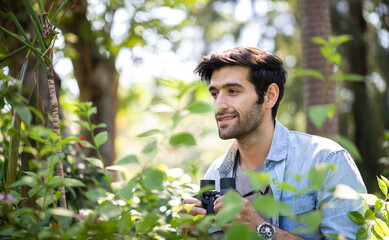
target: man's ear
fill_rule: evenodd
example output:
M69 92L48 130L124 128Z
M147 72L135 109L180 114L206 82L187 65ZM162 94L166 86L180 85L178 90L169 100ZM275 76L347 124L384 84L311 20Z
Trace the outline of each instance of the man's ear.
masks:
M264 104L266 107L271 109L276 103L278 99L279 94L279 90L278 86L274 83L270 84L266 92L265 93L264 100Z

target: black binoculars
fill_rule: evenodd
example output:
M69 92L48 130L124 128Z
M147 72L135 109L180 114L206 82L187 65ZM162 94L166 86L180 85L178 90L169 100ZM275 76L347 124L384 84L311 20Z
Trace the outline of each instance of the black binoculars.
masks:
M235 191L235 178L231 177L232 178L220 178L220 192L219 192L215 190L209 190L205 191L201 194L200 199L202 203L202 207L207 210L207 215L212 214L214 214L214 203L216 199L220 196L224 195L229 189L234 189ZM200 189L207 186L211 185L215 186L215 180L203 179L204 180L200 180Z

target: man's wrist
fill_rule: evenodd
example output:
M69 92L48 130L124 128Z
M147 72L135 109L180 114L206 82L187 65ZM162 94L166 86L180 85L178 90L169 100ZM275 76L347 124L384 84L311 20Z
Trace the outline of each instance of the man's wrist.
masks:
M273 239L276 233L276 231L275 227L271 224L267 222L262 222L256 227L256 231L259 236L265 239Z

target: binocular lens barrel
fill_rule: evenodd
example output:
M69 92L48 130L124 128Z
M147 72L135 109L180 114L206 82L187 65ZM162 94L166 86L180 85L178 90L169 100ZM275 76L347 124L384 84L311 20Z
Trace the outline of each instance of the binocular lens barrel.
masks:
M204 180L200 180L200 188L207 187L205 186L211 185L215 186L215 180L203 179Z
M221 178L220 181L220 191L221 195L223 195L230 189L235 189L236 185L235 187L235 178L231 178L233 177L229 178Z

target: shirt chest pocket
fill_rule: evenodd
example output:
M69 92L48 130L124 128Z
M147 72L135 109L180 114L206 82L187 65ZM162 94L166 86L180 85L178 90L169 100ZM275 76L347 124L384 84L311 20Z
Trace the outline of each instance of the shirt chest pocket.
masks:
M279 216L279 224L280 228L299 235L307 239L311 239L315 238L315 233L311 233L307 232L307 223L299 218L316 210L315 198L315 194L313 192L309 192L300 196L289 196L281 199L282 202L286 203L291 206L291 212L293 216L292 217L288 216Z

